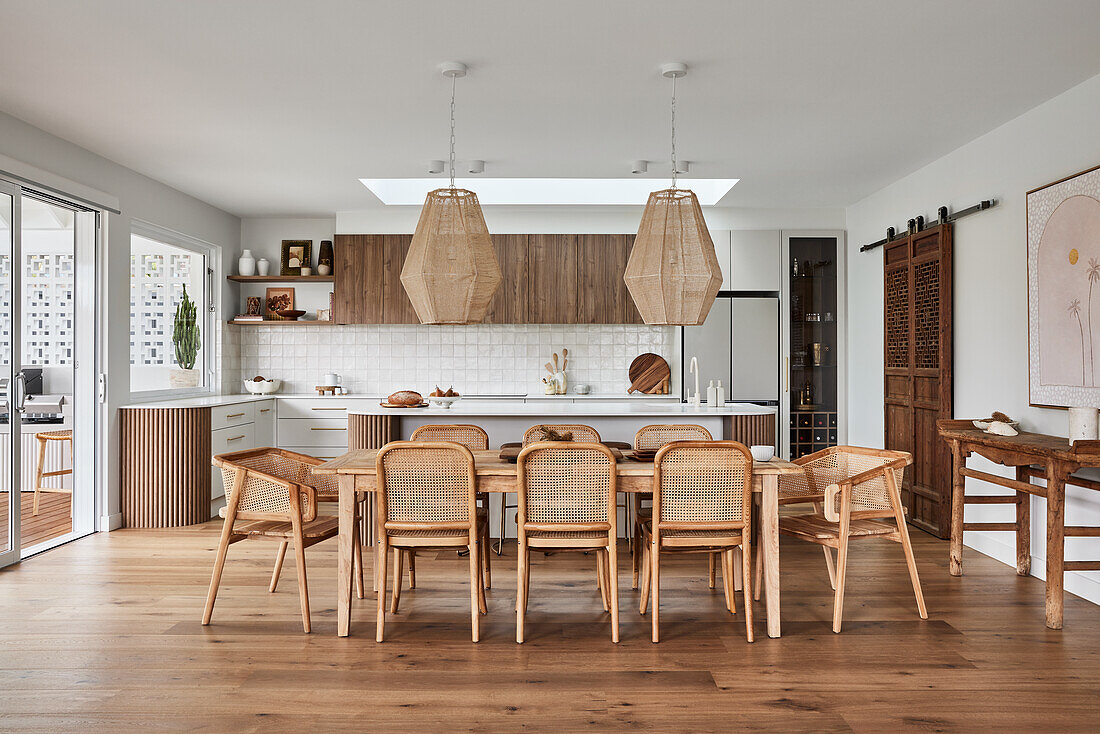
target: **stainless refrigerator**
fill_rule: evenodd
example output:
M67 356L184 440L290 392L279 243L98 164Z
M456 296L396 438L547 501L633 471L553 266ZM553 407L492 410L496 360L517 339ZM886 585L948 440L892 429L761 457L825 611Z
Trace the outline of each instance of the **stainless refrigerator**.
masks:
M719 295L703 325L683 327L682 385L685 400L694 392L695 376L689 372L692 357L697 357L701 400L706 401L706 390L711 380L720 380L726 391L727 401L777 405L779 400L780 382L780 300L775 296Z

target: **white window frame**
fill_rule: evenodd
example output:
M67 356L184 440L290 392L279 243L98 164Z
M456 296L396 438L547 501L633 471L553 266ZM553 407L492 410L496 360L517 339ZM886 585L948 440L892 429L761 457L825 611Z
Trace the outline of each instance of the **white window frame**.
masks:
M131 401L142 402L167 398L179 398L203 396L216 393L220 378L217 370L215 355L217 347L217 336L216 329L219 325L219 315L221 311L220 294L220 271L221 247L173 230L145 221L132 219L130 228L131 242L134 235L143 237L201 255L206 259L205 303L196 305L202 311L205 386L194 388L175 388L135 391L131 388ZM127 316L132 319L132 313Z

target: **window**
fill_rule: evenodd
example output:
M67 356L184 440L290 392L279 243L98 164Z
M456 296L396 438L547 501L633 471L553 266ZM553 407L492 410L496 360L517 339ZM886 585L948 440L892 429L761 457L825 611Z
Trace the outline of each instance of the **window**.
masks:
M213 320L209 303L207 263L213 261L211 248L205 244L145 225L134 224L131 239L130 322L130 360L131 392L207 392L210 388L210 349ZM181 323L182 334L177 345L175 315L185 295L194 305L194 320Z

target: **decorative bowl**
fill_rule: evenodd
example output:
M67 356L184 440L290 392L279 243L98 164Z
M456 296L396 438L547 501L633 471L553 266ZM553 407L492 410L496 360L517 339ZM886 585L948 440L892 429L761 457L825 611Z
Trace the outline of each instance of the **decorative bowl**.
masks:
M243 381L246 391L252 394L271 394L276 392L281 386L281 380L277 379L271 379L262 381L248 380Z
M755 462L768 462L773 458L775 453L774 446L770 445L754 445L750 447L750 451Z
M432 396L428 395L426 399L432 408L434 407L447 409L451 407L453 403L460 399L460 396Z
M296 320L307 312L303 310L280 310L275 312L280 316L288 320Z
M972 423L974 427L987 432L993 421L973 420ZM1019 431L1019 421L1012 421L1007 424Z

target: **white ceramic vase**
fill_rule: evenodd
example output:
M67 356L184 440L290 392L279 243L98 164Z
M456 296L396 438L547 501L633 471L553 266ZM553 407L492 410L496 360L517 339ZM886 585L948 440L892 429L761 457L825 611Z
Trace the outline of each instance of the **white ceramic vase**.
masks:
M256 267L260 276L265 276L269 275L270 269L270 262L265 258L260 258L256 264Z
M249 249L244 249L238 261L238 273L242 276L252 276L256 274L256 261Z
M1069 407L1068 412L1068 435L1070 443L1079 440L1096 440L1098 436L1098 427L1100 427L1100 411L1094 407Z

